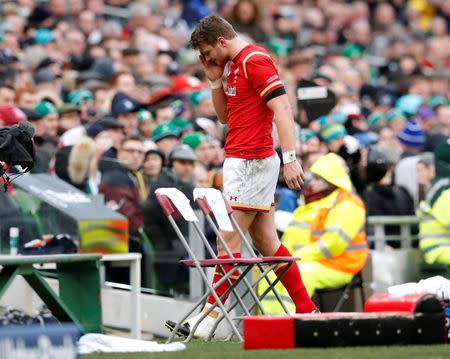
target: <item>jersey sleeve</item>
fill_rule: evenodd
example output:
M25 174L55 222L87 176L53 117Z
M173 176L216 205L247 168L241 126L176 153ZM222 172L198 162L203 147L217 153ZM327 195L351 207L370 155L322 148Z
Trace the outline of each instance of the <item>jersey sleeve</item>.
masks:
M271 57L267 54L263 52L259 52L255 53L250 53L244 61L243 64L245 77L247 78L252 87L253 87L266 103L272 99L286 93L280 78L276 67Z

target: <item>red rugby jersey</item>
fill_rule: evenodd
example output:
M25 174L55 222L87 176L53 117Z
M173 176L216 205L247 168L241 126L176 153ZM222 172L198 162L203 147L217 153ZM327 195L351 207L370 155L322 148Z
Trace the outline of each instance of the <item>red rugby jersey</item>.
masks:
M227 85L225 91L227 97L228 125L225 146L226 157L233 157L249 159L259 159L268 157L274 154L273 141L272 135L274 114L265 103L271 99L285 93L283 85L279 77L277 69L271 57L263 48L253 45L248 45L238 53L231 63L227 77Z

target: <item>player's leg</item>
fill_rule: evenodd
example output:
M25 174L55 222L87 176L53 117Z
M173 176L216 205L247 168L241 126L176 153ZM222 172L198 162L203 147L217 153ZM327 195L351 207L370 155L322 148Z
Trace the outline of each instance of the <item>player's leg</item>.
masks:
M256 212L252 210L252 202L248 195L250 193L249 189L246 185L251 183L247 178L249 165L246 160L231 158L227 158L224 164L224 186L223 195L233 205L249 210L235 210L232 214L243 231L246 232L255 218ZM206 316L199 325L194 336L203 337L207 337L216 320L220 314L219 310L215 309ZM210 295L202 312L187 320L179 333L185 336L190 330L210 308L215 302L214 296ZM222 232L223 237L235 258L240 257L240 252L241 240L238 234L234 232ZM224 265L220 268L216 266L213 282L213 286L223 277L224 273L228 273L236 268L230 265ZM220 298L229 288L230 284L227 280L216 289L216 293ZM218 258L227 258L228 256L222 244L218 240ZM237 278L232 272L229 278L232 284ZM174 326L172 322L165 322L169 328ZM221 299L224 304L228 296Z
M188 319L179 330L178 334L188 336L191 328L193 328L205 313L209 311L208 315L201 321L196 330L195 337L199 337L206 338L209 334L220 314L218 307L211 311L208 310L216 303L214 296L210 294L207 299L207 303L200 313ZM240 253L241 240L237 232L229 232L221 231L222 236L229 248L235 258L240 258ZM248 231L249 226L255 218L255 212L249 211L236 211L232 213L237 222L244 232ZM230 265L222 265L221 268L216 265L213 281L213 287L225 274L237 268ZM230 283L225 280L215 291L224 304L228 298L228 295L222 297L225 292L230 288ZM218 258L228 258L227 251L218 239ZM231 284L237 280L238 274L236 270L236 274L231 273L229 277ZM166 325L169 329L173 329L177 323L167 320Z
M233 232L221 231L222 236L234 257L240 258L241 240L237 232ZM233 215L239 225L244 232L247 232L250 225L255 217L256 213L252 211L234 211ZM223 265L221 270L217 265L213 279L213 286L224 276L222 270L227 273L236 268L231 265ZM230 285L228 281L224 281L216 290L216 294L220 297L228 290ZM218 258L227 258L229 257L221 242L217 239L218 253ZM237 278L237 271L236 274L231 274L230 279L231 283L235 282ZM214 296L210 295L207 302L210 304L214 304L215 300ZM222 303L226 302L228 295L222 298Z
M255 219L249 228L249 232L255 246L262 255L267 256L292 256L289 251L280 241L276 231L274 219L274 207L267 213L261 212L256 215ZM293 263L280 280L288 292L295 305L297 313L310 313L317 309L315 305L312 301L303 283L297 263ZM274 271L277 276L283 272L283 266L279 265Z

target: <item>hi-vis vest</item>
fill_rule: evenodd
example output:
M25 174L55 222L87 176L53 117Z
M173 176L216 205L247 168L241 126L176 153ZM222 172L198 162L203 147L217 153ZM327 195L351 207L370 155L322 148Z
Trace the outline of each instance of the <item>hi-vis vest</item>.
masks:
M368 247L364 230L366 213L364 205L357 196L341 189L337 189L325 198L315 201L295 209L293 220L283 234L282 241L292 255L300 257L299 263L306 262L319 262L328 267L335 270L336 274L343 273L356 274L362 269L366 262L368 254ZM264 298L263 303L265 310L271 314L283 314L282 308L271 291ZM282 284L278 283L275 288L290 312L295 311L295 307ZM263 293L267 286L264 280L258 284L258 293ZM324 274L318 272L314 275L320 277ZM271 275L270 279L275 281L275 275ZM305 274L301 273L306 283Z
M450 189L448 189L443 191L435 202L432 207L424 201L421 202L418 214L420 218L419 233L420 238L419 247L421 249L425 262L431 264L436 263L440 263L439 256L441 256L444 251L450 252L450 212L449 208L450 194Z
M318 261L329 268L351 274L356 274L364 267L368 254L368 248L365 230L365 207L361 200L352 193L337 189L325 198L310 203L298 208L294 213L293 220L286 230L282 238L282 242L291 252L293 256L299 256L302 261Z

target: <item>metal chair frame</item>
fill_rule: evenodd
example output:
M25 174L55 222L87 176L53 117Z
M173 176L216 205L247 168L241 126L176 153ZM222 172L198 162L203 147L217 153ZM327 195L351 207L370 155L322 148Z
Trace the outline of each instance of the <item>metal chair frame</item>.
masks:
M201 317L193 328L191 328L189 336L184 341L189 342L193 337L198 326L205 317L212 311L218 307L223 315L219 318L209 334L207 340L211 339L215 331L221 320L226 319L232 330L232 332L227 339L231 339L234 335L242 342L242 337L233 320L230 315L231 311L238 303L246 315L250 315L250 311L245 305L242 300L249 292L253 299L253 303L250 309L251 310L256 306L260 307L261 312L265 313L262 305L261 300L277 284L279 280L296 260L294 257L257 257L255 253L232 216L231 220L235 228L240 231L239 235L243 237L244 241L251 251L252 257L248 258L234 258L230 250L213 221L210 213L207 217L212 223L218 238L224 246L229 258L219 260L197 222L193 221L192 224L206 248L210 253L212 259L198 259L192 251L188 242L180 230L175 220L182 217L180 213L169 197L156 191L156 196L164 212L191 259L179 261L181 264L196 268L207 287L206 293L195 303L193 307L182 319L178 321L167 342L170 342L174 340L176 334L184 322L206 299L210 294L214 296L215 301ZM285 267L278 277L261 296L256 295L254 288L264 277L270 283L267 276L279 263L286 263ZM223 276L215 285L211 284L202 268L208 267L217 266L222 270ZM262 272L258 278L251 283L247 280L246 276L256 264ZM233 293L236 299L227 309L220 299L231 293ZM225 293L220 297L216 294L216 289L227 280L230 286ZM237 285L242 282L246 285L246 291L240 296L235 291ZM196 202L206 210L209 206L205 200L200 199ZM235 268L227 273L221 267L226 264L235 266ZM233 284L230 280L230 276L236 272L240 273L237 279Z

